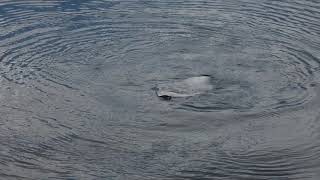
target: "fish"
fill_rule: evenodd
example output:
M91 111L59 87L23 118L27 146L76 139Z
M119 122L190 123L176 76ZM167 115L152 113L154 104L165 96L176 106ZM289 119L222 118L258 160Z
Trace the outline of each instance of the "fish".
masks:
M158 84L155 89L157 96L165 100L170 100L173 98L183 98L190 97L202 94L207 92L213 89L213 85L211 83L211 77L208 75L200 75L202 76L191 77L183 80L171 82L172 83Z

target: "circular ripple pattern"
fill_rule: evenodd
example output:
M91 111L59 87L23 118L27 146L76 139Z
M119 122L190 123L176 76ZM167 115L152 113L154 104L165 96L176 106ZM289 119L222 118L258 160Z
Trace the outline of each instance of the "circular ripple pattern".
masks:
M89 65L99 69L104 65L110 67L127 69L120 72L108 71L106 75L110 77L119 76L126 78L130 75L136 83L143 84L146 80L157 81L206 73L215 76L217 88L205 97L197 97L187 101L175 103L179 108L198 111L225 110L248 110L275 109L302 104L311 99L310 85L314 77L314 73L319 69L318 34L317 4L310 3L303 6L293 2L244 2L235 4L231 2L197 2L187 1L171 3L167 2L121 2L112 1L100 3L87 1L77 2L52 1L48 2L9 1L3 3L1 23L3 28L1 36L1 76L13 82L23 84L31 79L53 81L58 84L70 86L70 81L88 81L87 76L70 77L75 69L80 70L86 69ZM67 71L65 64L73 69ZM98 57L99 61L93 60L92 57ZM305 6L310 7L307 12ZM57 74L57 70L63 74ZM97 82L97 77L93 77Z
M91 0L54 0L50 1L34 0L2 0L0 4L0 146L0 177L7 179L36 179L43 178L66 179L70 178L101 179L278 179L319 179L319 156L320 144L316 142L319 135L319 105L318 90L320 63L320 3L313 0L241 0L237 1L179 0L175 1L137 0L128 1L112 0L99 1ZM203 74L212 75L213 90L200 96L162 101L156 97L152 89L159 83L165 83Z

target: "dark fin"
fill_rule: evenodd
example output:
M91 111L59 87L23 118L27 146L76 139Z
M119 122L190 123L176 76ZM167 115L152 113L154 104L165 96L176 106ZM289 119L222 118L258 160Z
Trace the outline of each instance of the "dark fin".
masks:
M211 75L206 74L202 74L199 76L204 76L211 77Z
M163 99L163 100L167 100L168 101L172 99L172 96L164 95L160 96L157 97L159 97Z

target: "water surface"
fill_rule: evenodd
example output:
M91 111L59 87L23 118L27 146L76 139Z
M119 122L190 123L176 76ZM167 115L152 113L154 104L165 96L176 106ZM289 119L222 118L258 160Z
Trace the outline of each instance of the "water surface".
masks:
M95 1L91 0L1 0L0 5L0 179L144 179L190 180L219 179L253 180L262 179L292 180L320 180L320 109L319 85L320 71L320 3L315 0L213 0L172 0L132 0L128 1L112 0ZM214 88L210 92L192 97L162 101L156 95L153 89L156 85L197 76L202 74L211 75Z

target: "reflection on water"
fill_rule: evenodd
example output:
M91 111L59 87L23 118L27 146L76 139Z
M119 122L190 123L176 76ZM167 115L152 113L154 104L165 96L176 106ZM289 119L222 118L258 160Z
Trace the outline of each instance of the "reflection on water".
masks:
M260 0L222 1L189 1L185 0L171 1L137 1L91 1L57 0L53 1L29 0L5 0L0 3L0 177L4 179L190 179L320 179L320 173L319 113L320 37L320 3L311 0L275 1ZM169 83L203 74L211 75L214 88L207 93L191 97L162 101L157 97L153 89L158 84Z

